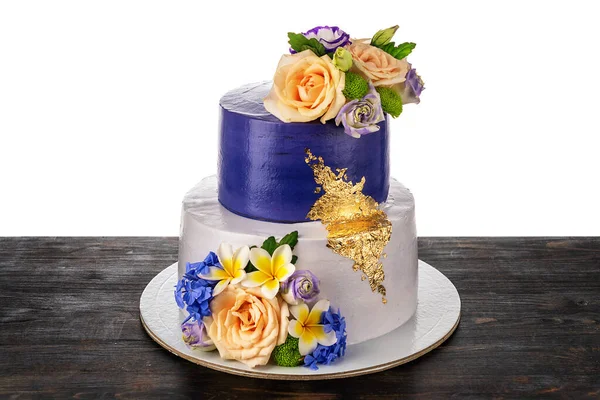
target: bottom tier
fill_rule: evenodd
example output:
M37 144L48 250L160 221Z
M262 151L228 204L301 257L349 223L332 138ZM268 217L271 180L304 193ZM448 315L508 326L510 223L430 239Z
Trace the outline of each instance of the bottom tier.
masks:
M230 243L235 248L245 245L260 245L269 236L280 238L294 230L299 231L299 241L293 252L299 257L295 269L308 269L320 278L321 297L329 299L333 307L340 308L346 319L349 344L359 343L386 334L409 320L414 313L417 305L418 269L417 244L413 195L405 187L392 179L388 200L382 207L392 224L392 236L385 249L386 257L382 259L385 276L386 298L385 304L380 294L372 291L368 282L362 279L361 273L353 270L353 261L335 253L328 246L327 231L320 221L291 224L283 224L253 220L236 215L226 209L218 202L216 176L211 176L203 180L185 195L182 208L179 250L178 277L184 276L186 263L202 261L210 251L215 251L221 243ZM182 319L188 315L182 310Z

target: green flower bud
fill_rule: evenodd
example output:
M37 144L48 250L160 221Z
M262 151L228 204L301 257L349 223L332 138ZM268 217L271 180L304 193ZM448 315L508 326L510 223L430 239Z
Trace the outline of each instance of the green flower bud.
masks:
M389 43L392 39L399 26L395 24L395 26L385 29L378 31L373 37L370 44L376 47L380 47L385 45Z
M333 64L340 70L344 72L348 71L352 65L352 56L349 51L342 47L338 47L335 52L333 58Z

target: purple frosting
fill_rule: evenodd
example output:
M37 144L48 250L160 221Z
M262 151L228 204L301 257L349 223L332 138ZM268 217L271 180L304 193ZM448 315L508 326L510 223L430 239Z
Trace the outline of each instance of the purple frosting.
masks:
M387 119L378 124L380 128L376 134L366 135L357 140L345 134L343 127L335 125L333 121L323 124L318 121L303 123L284 123L265 110L262 100L270 90L272 83L266 82L262 84L249 84L227 93L221 100L220 136L218 158L218 197L222 205L230 211L249 218L281 222L304 222L312 206L323 193L315 193L316 185L312 169L305 164L305 149L309 148L313 154L323 157L326 164L332 168L348 168L347 177L356 184L364 175L366 181L363 192L381 203L386 201L389 188L389 125Z
M349 34L348 34L336 26L328 27L330 26L318 26L314 28L302 33L302 35L309 39L314 38L318 40L325 48L327 53L335 51L338 47L342 47L351 43ZM295 54L297 52L290 48L290 53Z

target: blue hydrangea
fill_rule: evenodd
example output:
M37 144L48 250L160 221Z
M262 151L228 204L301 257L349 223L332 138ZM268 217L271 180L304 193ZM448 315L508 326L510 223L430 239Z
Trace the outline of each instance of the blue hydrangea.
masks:
M193 279L200 278L200 275L209 273L209 267L214 266L220 266L220 264L217 256L214 252L210 252L203 261L195 263L186 263L186 271L185 275L189 279Z
M331 306L328 311L323 314L321 323L325 325L325 331L327 332L334 331L337 339L336 343L330 346L317 345L317 347L312 353L305 356L304 361L304 365L312 370L317 370L318 368L317 364L329 365L345 355L347 336L345 318L341 316L339 309L336 313Z
M216 253L210 252L204 260L200 262L186 264L186 271L182 279L177 282L174 293L176 302L179 308L185 308L189 315L184 322L185 323L190 320L200 321L203 317L211 315L209 306L212 299L213 288L217 282L210 281L202 278L201 275L208 272L209 267L220 265Z

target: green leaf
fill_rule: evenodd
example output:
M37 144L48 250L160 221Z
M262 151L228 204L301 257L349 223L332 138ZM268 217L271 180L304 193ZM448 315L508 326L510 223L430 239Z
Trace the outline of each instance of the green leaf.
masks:
M416 46L416 44L411 42L407 42L400 44L396 47L394 41L380 47L381 49L391 55L395 58L400 60L408 56Z
M251 261L248 261L248 263L244 269L246 273L248 273L253 272L258 270L252 263ZM255 245L253 245L249 247L250 249L257 248L257 246Z
M252 264L253 263L249 261L245 268L244 269L246 273L248 273L253 272L259 270Z
M313 51L316 55L320 57L326 54L326 50L323 44L321 44L318 40L314 38L308 39L304 35L291 32L289 32L288 35L290 47L297 52L301 52L307 50Z
M262 246L261 247L265 250L271 255L273 255L273 253L278 246L278 244L276 240L273 236L271 236L264 241Z
M297 260L298 260L298 256L294 255L293 254L291 262L292 264L296 264Z
M291 247L292 251L297 244L298 242L298 231L294 231L284 236L279 242L279 246L286 244L287 244Z

